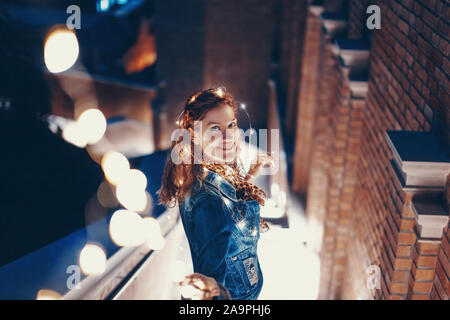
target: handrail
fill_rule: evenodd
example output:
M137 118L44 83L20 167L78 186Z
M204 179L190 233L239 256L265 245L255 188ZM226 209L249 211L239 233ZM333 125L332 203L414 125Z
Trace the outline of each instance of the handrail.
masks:
M148 248L146 244L135 247L124 247L117 251L107 262L105 271L100 275L90 275L81 281L78 289L75 287L65 294L61 299L64 300L98 300L109 299L119 290L124 286L136 270L136 268L151 256L154 250ZM161 227L161 231L164 238L176 225L179 218L179 212L177 207L165 211L157 220Z

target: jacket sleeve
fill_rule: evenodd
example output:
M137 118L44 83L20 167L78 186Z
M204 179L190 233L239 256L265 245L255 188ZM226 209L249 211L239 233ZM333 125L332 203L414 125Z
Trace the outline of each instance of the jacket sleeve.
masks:
M206 193L194 206L192 212L194 234L198 245L198 250L197 254L199 258L198 264L196 272L212 277L221 285L227 287L227 282L229 282L229 275L227 278L227 265L226 258L229 254L233 241L231 241L232 233L228 227L230 214L229 210L224 203L221 197L217 195Z

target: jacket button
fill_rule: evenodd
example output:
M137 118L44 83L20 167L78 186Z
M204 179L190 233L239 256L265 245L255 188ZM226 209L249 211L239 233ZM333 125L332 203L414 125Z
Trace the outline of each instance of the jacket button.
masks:
M232 257L232 261L236 261L237 259L237 257Z

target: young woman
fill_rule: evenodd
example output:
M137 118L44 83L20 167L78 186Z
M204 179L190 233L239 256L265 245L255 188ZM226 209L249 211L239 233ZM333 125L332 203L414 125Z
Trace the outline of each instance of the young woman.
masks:
M265 193L251 182L264 165L273 165L271 157L266 154L259 154L247 174L239 161L238 152L240 134L237 124L235 103L232 96L221 88L212 88L195 93L189 97L177 125L187 133L188 141L182 137L174 143L166 164L161 187L159 192L160 202L170 207L178 203L183 224L190 247L194 270L194 278L202 280L210 290L217 283L216 289L211 292L227 291L232 299L257 299L262 287L263 277L257 255L257 243L260 237L259 233L267 230L268 226L260 217L260 205L264 204Z

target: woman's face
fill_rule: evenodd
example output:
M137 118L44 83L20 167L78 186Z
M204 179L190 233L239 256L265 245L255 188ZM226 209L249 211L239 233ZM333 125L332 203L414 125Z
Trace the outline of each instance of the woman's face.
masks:
M234 111L228 104L223 104L207 112L202 120L201 126L202 132L202 148L205 160L205 161L212 160L215 162L230 162L234 160L236 156L239 137L239 131Z

